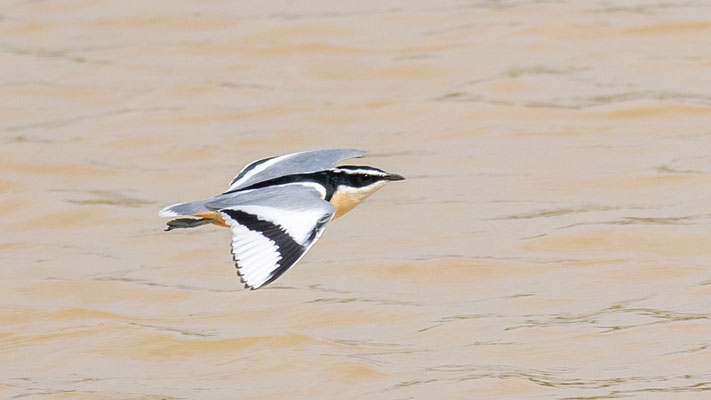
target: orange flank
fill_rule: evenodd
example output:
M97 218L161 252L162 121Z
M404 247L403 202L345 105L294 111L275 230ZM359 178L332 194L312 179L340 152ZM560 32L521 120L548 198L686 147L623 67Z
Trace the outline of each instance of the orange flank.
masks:
M213 224L224 227L229 227L224 220L221 215L217 212L200 212L192 215L208 220Z

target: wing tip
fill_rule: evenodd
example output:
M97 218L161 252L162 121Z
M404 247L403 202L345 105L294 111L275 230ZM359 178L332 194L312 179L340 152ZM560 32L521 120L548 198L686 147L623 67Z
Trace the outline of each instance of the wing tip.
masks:
M366 151L358 149L342 149L342 150L351 152L355 155L352 156L355 158L360 158L364 157L367 153Z
M264 284L259 286L254 286L249 283L246 281L244 276L241 272L238 262L234 253L232 253L234 264L235 262L236 273L238 276L240 281L243 285L244 288L250 290L250 291L254 291L264 286Z
M241 283L242 283L244 288L253 291L257 290L265 285L256 286L252 285L246 281L243 275L240 271L239 267L235 260L235 265L237 270L237 274L239 278Z

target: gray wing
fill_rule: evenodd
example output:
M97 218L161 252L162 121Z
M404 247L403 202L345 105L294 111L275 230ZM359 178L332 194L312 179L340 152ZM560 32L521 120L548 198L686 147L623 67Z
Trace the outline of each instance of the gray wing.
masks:
M334 206L321 198L321 194L313 187L296 183L286 185L250 190L218 196L205 202L205 207L219 212L232 231L231 251L240 277L246 288L257 289L274 281L293 265L298 262L318 239L335 212Z
M365 151L353 149L328 149L322 150L294 153L260 160L253 162L245 167L231 182L228 191L246 187L253 184L282 176L293 174L300 174L320 171L334 167L337 163L350 158L364 157Z

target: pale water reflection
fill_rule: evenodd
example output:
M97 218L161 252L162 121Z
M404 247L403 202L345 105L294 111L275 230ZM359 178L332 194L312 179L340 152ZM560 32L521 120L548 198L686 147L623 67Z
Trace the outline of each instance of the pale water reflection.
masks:
M711 390L711 51L711 6L704 1L556 2L320 2L280 3L182 0L168 2L16 1L0 5L0 264L0 398L155 399L279 399L384 398L511 399L708 398ZM221 190L246 162L266 156L331 146L369 149L367 163L409 177L405 182L385 188L347 216L334 222L304 260L272 286L253 292L241 289L229 255L229 233L216 227L166 233L156 211L170 202L207 197Z

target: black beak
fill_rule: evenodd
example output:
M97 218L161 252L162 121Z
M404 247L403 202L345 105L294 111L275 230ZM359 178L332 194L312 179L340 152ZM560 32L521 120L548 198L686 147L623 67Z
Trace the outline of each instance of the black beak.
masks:
M388 174L386 177L387 180L392 181L396 181L405 180L405 177L402 176L398 174Z

